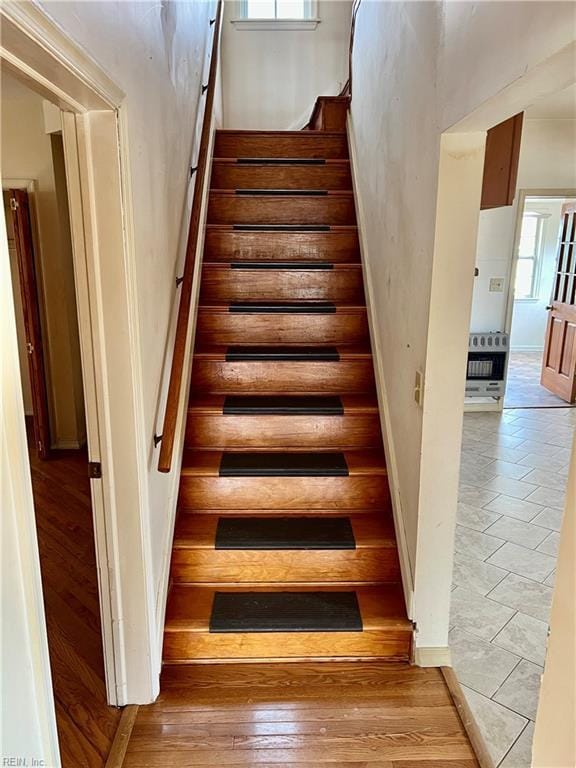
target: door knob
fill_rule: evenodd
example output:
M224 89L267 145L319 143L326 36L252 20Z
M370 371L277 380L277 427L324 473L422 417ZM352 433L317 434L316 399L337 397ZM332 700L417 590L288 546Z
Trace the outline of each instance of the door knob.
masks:
M547 307L546 305L546 310L549 311L554 309L553 305L548 305Z

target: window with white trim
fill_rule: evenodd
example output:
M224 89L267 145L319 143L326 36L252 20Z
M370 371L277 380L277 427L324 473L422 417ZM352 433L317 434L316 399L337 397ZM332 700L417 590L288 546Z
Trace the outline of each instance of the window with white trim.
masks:
M248 20L260 20L303 21L315 18L315 3L311 0L240 0L240 18Z
M536 212L528 211L523 214L518 249L518 254L514 293L515 300L532 300L538 298L538 289L543 243L544 222L547 217Z

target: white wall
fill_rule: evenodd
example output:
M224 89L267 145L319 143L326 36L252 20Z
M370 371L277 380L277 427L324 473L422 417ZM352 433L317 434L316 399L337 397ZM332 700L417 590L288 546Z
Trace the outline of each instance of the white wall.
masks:
M236 0L226 0L222 48L224 107L224 127L240 129L286 129L303 125L309 117L316 98L321 95L337 95L348 78L348 50L351 16L351 2L347 0L318 0L319 25L314 29L298 30L248 30L230 21L238 16Z
M434 228L434 206L423 201L435 201L439 152L438 95L435 86L441 19L438 4L425 2L387 3L369 1L362 4L356 21L351 119L354 131L357 160L355 173L365 215L360 224L366 246L364 256L374 290L380 346L376 353L382 361L390 409L390 430L398 471L401 503L410 561L414 570L416 558L422 412L413 398L415 372L425 368Z
M511 271L517 211L518 194L513 206L480 212L477 259L479 275L475 280L470 329L474 331L505 331L506 309ZM523 129L518 173L517 190L568 189L576 188L576 121L569 119L525 119ZM504 278L504 283L502 292L489 292L489 282L492 277Z
M156 468L158 453L153 447L152 437L163 413L158 411L159 394L166 389L165 353L175 295L175 279L181 255L181 229L198 108L201 102L200 87L206 76L206 47L211 38L209 20L214 14L214 1L157 3L153 2L56 2L42 2L43 8L70 37L88 52L125 94L126 125L129 148L128 166L132 211L130 226L135 248L136 282L133 287L136 304L137 330L133 340L140 362L136 377L139 387L137 402L145 424L143 480L147 493L141 496L141 511L152 552L152 590L162 600L161 580L170 554L170 508L175 502L177 466L170 475L160 474ZM171 339L169 343L168 362L171 357Z
M2 179L36 181L32 210L36 213L38 234L37 275L43 324L44 356L46 369L52 445L57 448L74 448L84 444L86 435L84 423L82 381L70 234L60 221L61 191L57 191L50 136L45 133L42 97L3 72L1 93L2 153Z
M569 4L552 2L478 3L381 2L364 0L358 15L354 54L352 116L358 162L359 194L364 217L365 258L369 269L379 321L379 348L374 351L381 360L388 398L391 439L397 465L402 516L416 589L414 619L418 622L417 648L447 647L448 618L447 607L452 568L444 553L452 550L452 527L455 514L454 470L459 466L460 423L438 424L437 415L445 408L457 412L463 399L465 350L457 351L449 334L455 329L468 328L467 291L458 291L447 272L444 279L452 288L444 292L439 278L434 300L444 302L444 310L430 327L435 339L428 338L432 281L440 134L508 88L573 38L573 10ZM427 343L435 356L430 385L425 381L424 412L414 403L413 390L416 369L427 370ZM503 98L494 107L497 123L514 113ZM448 168L458 167L459 149L446 147ZM473 149L462 150L462 167L475 166ZM453 385L442 387L443 376L448 383L458 381L462 391L456 400ZM476 122L469 130L484 131L490 124ZM419 601L419 583L427 590L428 600ZM470 243L462 240L463 258L467 260ZM466 235L476 237L476 216ZM439 597L437 610L429 610L435 594ZM574 69L557 88L568 86ZM436 366L444 354L444 375ZM527 106L516 93L521 110ZM472 188L466 193L471 201L474 197Z

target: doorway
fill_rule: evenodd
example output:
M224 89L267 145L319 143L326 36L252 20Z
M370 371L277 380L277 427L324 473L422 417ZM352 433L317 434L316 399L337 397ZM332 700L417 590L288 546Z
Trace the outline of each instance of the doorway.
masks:
M510 285L508 324L510 331L510 351L504 408L564 408L571 405L570 398L561 397L552 377L546 374L543 358L547 349L551 352L548 338L554 321L550 317L558 272L558 258L564 223L563 211L571 198L563 189L556 194L552 191L542 194L519 190L518 213ZM570 356L566 349L566 357Z
M7 231L23 399L26 420L36 535L38 543L52 685L62 768L74 768L79 765L104 766L121 712L107 704L106 678L92 502L89 473L83 379L69 207L60 111L14 77L2 72L2 116L3 200Z

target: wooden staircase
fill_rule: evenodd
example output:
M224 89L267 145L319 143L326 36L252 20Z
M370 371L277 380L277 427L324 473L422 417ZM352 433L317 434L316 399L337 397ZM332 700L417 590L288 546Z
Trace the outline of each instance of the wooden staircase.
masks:
M409 659L413 627L406 617L375 390L346 133L317 131L286 132L218 131L215 142L190 395L164 639L164 663L282 660Z

